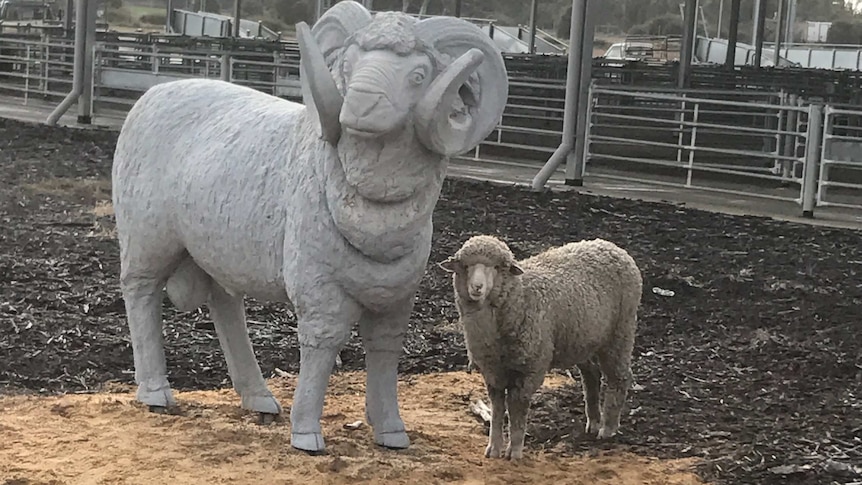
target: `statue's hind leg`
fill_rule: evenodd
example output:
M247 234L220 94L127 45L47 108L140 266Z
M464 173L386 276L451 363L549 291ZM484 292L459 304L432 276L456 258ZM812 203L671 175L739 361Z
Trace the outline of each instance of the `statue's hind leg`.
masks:
M242 408L260 413L261 424L269 424L282 410L281 405L269 390L263 377L250 340L246 323L243 296L231 296L218 283L212 283L210 288L209 309L227 364L233 387L241 396Z

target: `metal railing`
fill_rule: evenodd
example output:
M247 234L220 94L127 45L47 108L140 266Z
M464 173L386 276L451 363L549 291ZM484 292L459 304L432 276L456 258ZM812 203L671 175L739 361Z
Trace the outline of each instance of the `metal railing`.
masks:
M675 94L642 90L593 87L590 92L586 148L582 162L587 175L599 170L604 177L744 195L789 200L802 205L805 156L799 151L810 143L819 146L820 132L812 133L807 123L810 109L788 102L782 93L765 93L727 92L711 96L701 93Z
M845 109L840 107L826 106L824 113L823 141L821 150L816 206L833 206L858 209L862 209L862 200L859 196L862 192L862 110Z
M55 96L63 97L67 94L72 84L72 71L74 60L74 44L70 41L59 40L51 42L20 39L8 39L0 44L0 90L9 91L21 94L25 105L30 96L50 97Z

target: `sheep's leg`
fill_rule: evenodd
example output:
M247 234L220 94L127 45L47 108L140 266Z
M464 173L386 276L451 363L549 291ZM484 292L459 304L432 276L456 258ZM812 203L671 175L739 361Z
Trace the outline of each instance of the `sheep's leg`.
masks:
M341 291L332 287L314 288L313 294L300 293L306 301L297 302L298 332L300 348L300 370L291 410L291 445L295 448L310 452L324 451L325 445L320 424L328 382L338 353L349 338L351 328L359 319L361 308ZM310 302L306 300L310 297L317 297L316 301Z
M585 429L587 434L594 436L600 430L601 415L600 406L601 374L600 369L597 363L592 361L582 364L578 364L578 368L581 376L585 404L586 424Z
M491 406L491 420L489 437L489 441L486 447L484 456L487 458L498 458L502 456L504 445L504 438L503 427L506 410L506 389L486 384L486 386Z
M413 298L397 306L396 309L385 314L372 314L366 311L360 321L360 331L366 354L367 381L366 388L366 418L374 431L375 443L388 448L400 449L407 448L410 441L400 416L397 392L398 364L402 351L403 340L413 305Z
M526 430L526 424L532 396L541 385L544 379L544 373L538 373L526 376L519 386L512 386L507 389L507 404L509 417L510 429L509 445L505 453L505 458L512 460L517 460L523 458L523 452Z
M162 291L163 280L154 277L132 276L124 276L121 280L121 284L126 310L133 352L135 371L135 380L138 386L136 396L137 401L149 406L151 412L164 412L165 408L176 404L168 381L162 329L162 319L161 306L163 298Z
M630 367L633 338L620 339L607 351L600 354L600 362L601 370L605 377L607 385L602 406L601 424L597 437L601 439L613 437L618 431L622 409L626 400L628 390L632 381L631 369Z
M270 391L263 377L250 340L246 324L244 303L242 296L231 296L218 283L213 283L210 290L209 305L211 315L227 364L230 377L234 388L241 395L241 407L246 410L255 411L261 414L261 423L270 423L274 416L281 413L282 408Z

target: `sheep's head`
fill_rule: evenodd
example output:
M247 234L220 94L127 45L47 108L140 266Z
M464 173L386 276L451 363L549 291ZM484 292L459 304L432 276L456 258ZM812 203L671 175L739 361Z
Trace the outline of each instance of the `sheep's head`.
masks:
M397 132L411 124L419 141L428 149L445 157L470 151L493 130L502 115L508 93L507 74L501 53L490 38L474 25L461 19L441 17L419 20L399 12L382 12L373 17L364 7L353 1L342 1L330 8L310 30L305 23L296 24L301 53L301 73L305 102L318 117L324 139L333 144L337 143L343 131L355 136L374 138Z
M453 279L455 288L461 297L482 304L495 289L495 283L499 284L501 276L509 275L516 276L523 274L523 270L516 261L513 254L506 244L492 236L481 235L469 238L456 253L439 264L441 268L450 273L454 273Z

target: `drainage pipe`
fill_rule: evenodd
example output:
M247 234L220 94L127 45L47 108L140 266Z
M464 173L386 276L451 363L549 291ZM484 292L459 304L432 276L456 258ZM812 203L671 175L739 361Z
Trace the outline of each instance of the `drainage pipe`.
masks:
M583 39L587 0L573 0L569 41L566 89L564 111L563 130L561 143L545 164L532 180L532 188L537 191L543 188L553 173L572 151L574 147L574 142L579 91Z
M85 42L87 19L87 13L89 0L77 0L76 4L75 13L76 19L74 28L75 34L73 74L73 84L71 90L67 95L48 117L46 123L52 126L56 125L60 118L79 97L83 89L83 77L84 57L86 49Z

